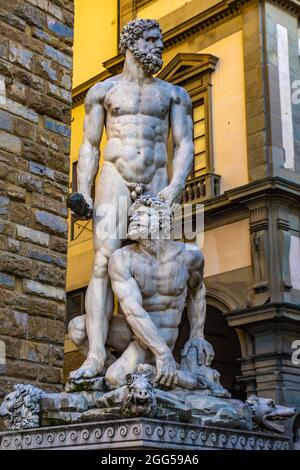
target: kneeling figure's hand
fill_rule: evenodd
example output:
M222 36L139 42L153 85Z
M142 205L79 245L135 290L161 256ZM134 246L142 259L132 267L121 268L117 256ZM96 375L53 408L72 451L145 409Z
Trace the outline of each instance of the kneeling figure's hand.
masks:
M170 353L156 358L156 365L157 371L155 379L155 383L168 388L172 387L172 385L177 383L177 368L176 363L171 352Z

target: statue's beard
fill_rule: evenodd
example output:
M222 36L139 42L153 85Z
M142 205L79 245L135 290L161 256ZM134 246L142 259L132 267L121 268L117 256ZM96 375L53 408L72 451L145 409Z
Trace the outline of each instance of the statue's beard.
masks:
M141 64L143 68L146 73L155 74L162 68L163 62L162 58L162 54L160 50L155 50L155 49L148 53L145 52L140 49L136 48L131 50L136 60Z
M128 229L127 238L130 240L134 241L143 240L158 239L159 237L159 226L157 225L151 226L151 230L150 232L149 227L142 226L138 226L135 224L130 224Z

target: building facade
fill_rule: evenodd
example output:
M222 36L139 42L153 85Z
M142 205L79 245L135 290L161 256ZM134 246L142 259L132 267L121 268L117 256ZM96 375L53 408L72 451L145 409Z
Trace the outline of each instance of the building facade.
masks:
M0 397L11 391L13 384L22 382L34 383L47 390L61 390L63 383L63 365L66 297L65 292L67 252L67 218L66 199L68 192L70 137L70 127L72 92L73 0L57 1L25 0L17 1L6 0L0 2L0 294Z
M75 0L75 15L73 110L71 153L71 187L76 190L76 163L82 136L85 96L90 86L120 72L124 60L118 51L119 32L123 25L133 18L154 18L159 20L163 31L165 47L163 68L157 77L185 87L191 96L193 108L195 156L194 169L187 182L183 197L195 218L200 204L204 204L204 243L199 245L203 249L206 261L205 278L208 305L206 335L215 348L216 356L213 366L220 371L223 385L239 398L251 393L273 398L280 403L300 408L300 368L294 348L300 334L300 116L298 24L300 15L300 2L295 0L173 0L136 0L89 1ZM70 218L67 289L69 319L84 312L84 294L91 273L93 256L91 222L76 222ZM82 359L66 335L65 350L65 369L66 375ZM188 331L185 319L182 324L181 343ZM105 146L105 135L101 145Z

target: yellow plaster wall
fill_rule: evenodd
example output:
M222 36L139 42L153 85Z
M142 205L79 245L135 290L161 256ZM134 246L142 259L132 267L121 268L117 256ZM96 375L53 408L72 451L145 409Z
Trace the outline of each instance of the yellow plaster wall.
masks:
M102 63L117 54L117 33L118 17L117 0L75 0L74 38L73 73L73 88L74 88L104 70Z
M157 0L152 2L144 7L138 9L137 18L154 18L152 19L160 18L179 8L184 5L189 3L193 0Z
M221 192L248 183L248 178L246 130L245 90L244 77L243 45L242 32L239 31L198 52L213 54L219 58L217 68L212 75L213 125L213 139L214 151L215 173L221 175Z
M203 251L205 259L205 277L214 275L234 270L251 265L251 251L249 237L249 223L248 218L240 221L229 224L213 229L206 231L204 235L204 246L199 246Z

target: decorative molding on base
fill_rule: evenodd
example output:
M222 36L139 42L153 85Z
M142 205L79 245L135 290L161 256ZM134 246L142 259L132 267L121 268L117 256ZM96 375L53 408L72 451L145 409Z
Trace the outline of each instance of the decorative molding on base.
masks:
M153 449L157 448L185 450L211 450L215 449L244 450L289 450L289 439L285 436L275 436L274 434L262 433L212 427L203 427L196 425L145 418L133 419L96 423L38 428L34 430L18 432L16 431L0 433L0 450L51 449L71 450L80 449L127 449L131 448L138 449Z

